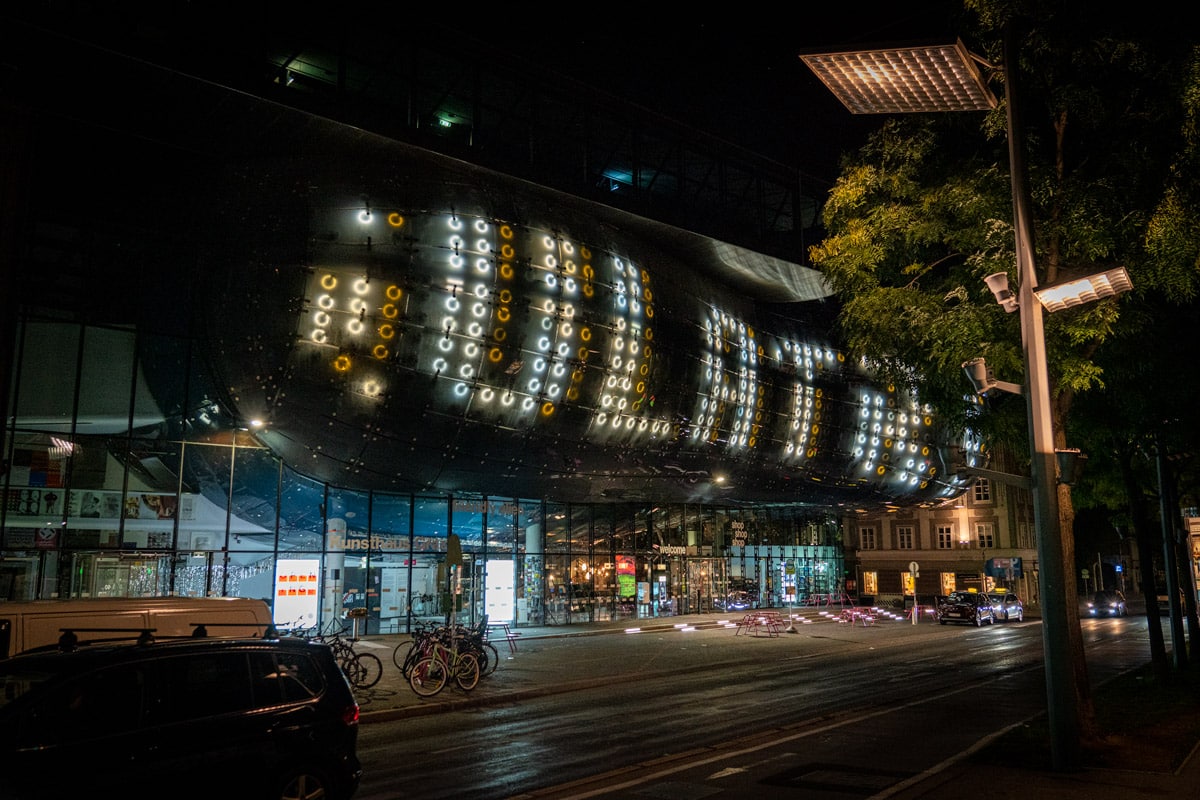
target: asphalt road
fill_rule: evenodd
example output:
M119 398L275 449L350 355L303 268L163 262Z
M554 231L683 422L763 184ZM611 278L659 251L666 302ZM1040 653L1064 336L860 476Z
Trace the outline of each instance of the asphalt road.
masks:
M639 633L521 640L496 673L468 695L455 689L437 704L397 695L367 699L359 746L366 773L358 798L550 798L715 797L774 796L817 800L889 796L920 778L926 771L1045 709L1041 623L1031 621L973 628L885 619L871 626L850 626L825 619L797 625L795 634L754 637L712 623L691 631L668 627ZM1145 661L1148 653L1144 618L1083 621L1091 680L1094 684Z

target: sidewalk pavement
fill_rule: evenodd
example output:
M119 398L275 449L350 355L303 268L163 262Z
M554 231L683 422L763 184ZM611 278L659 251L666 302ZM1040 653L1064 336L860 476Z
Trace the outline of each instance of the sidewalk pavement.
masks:
M492 630L491 640L502 658L499 667L467 695L451 686L433 698L418 698L391 659L394 646L408 636L395 634L364 636L357 645L378 655L384 663L383 677L374 688L357 692L362 709L361 724L506 704L528 697L538 697L615 684L635 678L639 680L678 675L691 669L714 669L713 663L692 667L675 665L658 672L647 672L629 660L573 660L568 668L543 639L621 634L634 629L645 633L666 632L688 626L698 629L729 628L732 634L745 612L724 612L638 620L590 623L579 625L514 628L511 645ZM1091 768L1070 772L1057 772L977 762L970 757L1003 734L1002 730L910 779L875 795L871 800L912 800L940 798L969 791L983 791L990 800L1128 800L1200 797L1200 741L1178 769L1172 773ZM828 609L792 608L792 627L834 623L839 607ZM892 621L907 623L907 617L892 613ZM789 612L780 609L786 620Z

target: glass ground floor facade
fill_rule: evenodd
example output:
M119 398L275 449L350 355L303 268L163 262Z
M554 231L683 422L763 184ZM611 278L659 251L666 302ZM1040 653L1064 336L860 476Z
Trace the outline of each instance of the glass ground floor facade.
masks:
M504 620L516 625L568 625L609 619L657 617L727 608L731 594L763 606L787 604L842 590L843 566L837 519L805 507L731 508L700 504L560 504L548 499L442 496L364 492L314 482L284 466L245 432L222 432L200 441L165 442L80 434L70 437L10 429L11 465L4 483L3 535L0 541L0 600L100 597L235 596L266 599L279 624L311 626L348 618L362 620L359 633L402 632L421 619Z

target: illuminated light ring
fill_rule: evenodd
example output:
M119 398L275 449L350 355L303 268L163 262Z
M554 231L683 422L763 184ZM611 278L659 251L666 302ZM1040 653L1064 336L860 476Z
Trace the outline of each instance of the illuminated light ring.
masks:
M560 306L560 312L562 317L569 320L573 320L575 316L575 306L570 303L565 303Z
M317 328L312 331L310 337L313 342L319 344L325 344L327 341L327 332L321 328Z
M381 344L376 344L372 350L372 355L379 360L385 360L389 354L388 348Z
M564 336L571 336L573 333L573 328L569 322L563 322L559 328L559 333Z
M329 294L322 294L317 299L317 304L321 309L330 310L334 308L336 304L335 300Z
M606 388L615 388L617 384L618 377L614 375L609 375L606 379Z
M506 330L502 327L495 330L492 335L497 342L501 342L505 340L507 336Z
M389 340L395 337L395 332L394 326L384 323L378 330L378 335L385 340Z
M563 284L564 290L569 293L573 293L577 291L577 284L573 278L565 278Z
M484 304L480 303L473 303L471 310L473 316L477 317L483 317L486 313L486 308Z
M387 222L391 227L398 228L403 226L404 222L404 217L396 212L391 212L387 217Z
M436 372L441 372L448 366L448 362L443 358L439 357L433 360L432 365Z
M626 306L626 299L624 295L619 295L617 299L617 307L624 309Z
M641 304L635 299L630 301L630 306L631 312L640 315L641 311Z
M497 320L500 322L508 322L511 316L510 309L502 307L497 310Z
M532 378L527 385L528 390L532 393L536 393L541 386L540 380L536 378Z
M333 363L333 367L340 372L348 372L352 365L352 362L349 356L343 354L336 357Z
M876 474L882 476L886 474L886 466L881 465L876 468Z
M927 446L923 446L920 451L922 456L929 456L930 452L930 448Z
M471 322L467 327L468 336L477 337L482 336L483 330L482 325L477 322Z
M388 303L383 306L381 310L384 316L389 319L395 319L398 317L399 309L392 303Z
M464 260L461 256L456 254L452 254L449 259L449 263L452 268L459 269L463 268Z
M553 289L557 287L557 276L551 273L547 273L544 280L548 288Z
M453 342L447 338L441 338L438 343L439 349L443 352L450 352L453 348Z
M451 296L446 299L445 308L452 313L457 313L460 309L460 304L456 296Z
M360 223L367 224L371 222L372 216L369 210L364 209L358 213L358 219Z
M321 327L327 326L330 322L330 315L324 311L316 311L313 318L315 324Z
M595 274L593 267L589 264L585 263L582 269L582 274L585 279L590 280L594 278Z
M596 423L599 425L604 425L607 421L607 414L601 412L596 415Z
M579 396L579 392L578 388L573 386L574 387L569 388L566 394L567 400L573 402L577 400Z
M507 280L511 280L513 276L513 270L511 264L507 263L502 263L499 270L501 277Z
M366 303L359 296L351 299L349 306L352 313L357 314L365 313L366 307Z
M563 265L564 271L569 275L573 275L577 273L578 268L575 262L571 259L565 259Z
M586 284L582 291L583 295L587 298L592 298L594 295L594 290L591 284Z
M560 391L561 386L555 385L549 385L547 388L547 394L551 397L557 397Z
M557 269L558 265L558 261L556 257L552 254L547 254L544 260L546 266L551 269Z
M636 420L631 417L626 419L625 424L625 428L628 430L632 430L636 424Z
M514 400L514 396L510 390L501 400L502 405L508 406L512 404Z
M494 397L494 392L492 388L489 387L482 390L480 394L481 399L486 402L490 402Z
M359 295L366 295L369 291L369 283L368 279L364 277L365 278L359 278L355 280L352 286L354 292Z
M486 233L488 229L488 224L485 220L481 219L476 219L474 226L475 230L480 233Z
M474 374L473 365L467 364L460 365L459 374L463 379L470 380Z
M522 400L522 410L528 411L533 409L535 405L535 399L527 397Z
M533 370L536 372L541 372L545 370L546 364L545 359L538 357L533 364Z
M548 331L552 330L553 324L551 318L547 317L540 320L540 326L543 330Z
M475 265L476 271L482 274L487 273L490 269L490 262L487 258L481 257L476 260Z
M639 368L639 374L644 377L648 375L649 369L649 364L643 363Z
M507 289L502 289L499 295L501 303L507 304L512 301L513 297L511 290Z
M650 328L645 328L643 334L643 338L647 341L651 341L653 338L653 330Z
M538 349L542 352L547 352L550 350L551 344L550 338L544 336L539 338L538 343Z
M467 396L470 392L469 385L460 382L455 385L454 390L455 395L459 397L463 397Z
M611 421L611 428L615 429L619 428L621 424L621 420L619 415L614 415Z
M583 369L576 369L572 371L571 378L571 383L577 383L581 381L584 375Z
M563 251L569 254L574 254L574 247L572 243L568 241L563 241L561 245Z
M385 296L392 301L397 301L403 296L403 290L398 286L393 284L388 286L385 290Z
M501 246L500 253L502 257L507 260L512 259L515 253L514 249L511 245L506 243Z
M499 363L503 358L503 351L498 347L494 347L489 350L488 359L493 363Z
M479 348L477 344L473 342L470 342L465 345L464 349L464 353L469 357L474 357L479 353Z
M583 346L578 349L577 353L578 359L582 361L586 361L590 353L586 346Z
M370 397L377 397L381 394L382 386L376 381L366 381L363 385L363 393Z
M543 246L547 249L554 249L556 245L554 240L552 236L547 235L543 237Z
M635 387L635 391L639 394L643 394L645 391L645 383L640 381L639 381Z
M561 342L558 346L556 351L559 356L566 358L570 352L570 344L566 342Z
M510 225L505 224L500 226L499 231L502 238L506 239L510 239L514 237L514 232Z
M615 355L612 357L611 366L615 369L620 369L622 365L623 361L621 355Z

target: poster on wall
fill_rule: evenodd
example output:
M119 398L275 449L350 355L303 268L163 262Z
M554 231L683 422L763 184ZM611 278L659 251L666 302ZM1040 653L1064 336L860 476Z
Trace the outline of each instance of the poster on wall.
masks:
M273 621L280 627L293 628L313 628L318 622L320 559L280 559L277 563L274 597Z
M628 598L635 597L637 593L635 563L634 559L630 556L616 555L616 571L619 597Z

